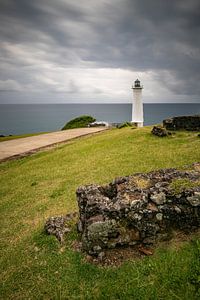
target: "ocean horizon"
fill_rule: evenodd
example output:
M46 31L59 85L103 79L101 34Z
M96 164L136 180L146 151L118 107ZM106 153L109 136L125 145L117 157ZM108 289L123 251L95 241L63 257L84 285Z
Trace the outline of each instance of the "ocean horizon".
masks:
M81 115L90 115L94 117L99 121L105 121L111 123L121 123L127 121L131 121L132 105L131 103L123 104L116 103L104 104L68 104L0 104L0 135L17 135L29 133L54 131L58 131L70 120ZM144 103L144 125L150 125L160 123L165 119L175 116L200 114L200 103L195 103Z

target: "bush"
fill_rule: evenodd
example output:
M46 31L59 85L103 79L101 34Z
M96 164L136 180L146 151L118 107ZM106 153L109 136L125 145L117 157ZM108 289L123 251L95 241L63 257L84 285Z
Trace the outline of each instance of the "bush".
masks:
M83 116L80 116L71 120L65 124L65 126L61 129L63 130L77 128L83 128L88 126L88 124L96 121L96 119L90 116L86 115L81 115Z

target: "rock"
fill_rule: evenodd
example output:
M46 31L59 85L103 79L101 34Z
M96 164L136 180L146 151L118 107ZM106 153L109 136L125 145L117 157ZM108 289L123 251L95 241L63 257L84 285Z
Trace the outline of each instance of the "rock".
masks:
M95 253L99 253L100 255L102 248L101 247L97 245L98 246L94 246L93 249Z
M181 213L181 209L177 206L175 206L174 209L179 215Z
M142 246L141 246L138 248L140 252L148 256L153 255L153 251Z
M79 233L83 232L83 228L82 223L81 221L78 221L77 226L77 230Z
M98 254L98 259L102 261L105 256L105 251L104 253L103 251Z
M153 134L160 137L164 137L168 135L168 134L167 130L163 127L159 126L154 126L151 132L153 133L151 134Z
M192 206L200 206L200 192L194 192L194 195L189 197L187 197L187 199Z
M81 234L82 245L82 249L92 256L103 256L104 249L110 249L122 246L145 245L151 245L155 243L159 240L170 236L169 232L176 229L186 231L191 231L200 226L200 163L195 163L192 167L188 167L187 171L172 169L164 169L146 174L139 173L124 177L117 178L106 186L92 185L82 186L77 189L77 198L79 209L79 218L78 227ZM184 182L184 188L177 187L177 183ZM173 187L176 187L175 191Z
M68 222L74 219L77 215L77 213L72 213L64 216L62 216L50 217L46 222L44 227L46 232L50 235L55 235L58 240L62 243L64 240L64 235L69 232L71 231L69 227Z
M154 194L150 196L150 198L155 204L160 205L164 204L166 201L166 196L164 192L159 193L155 194Z
M45 225L45 229L47 233L51 235L55 235L58 240L62 243L63 242L63 238L64 234L70 231L70 230L66 224L66 220L63 216L60 216L56 217L52 217L47 220Z
M158 210L157 206L153 203L148 203L147 209L150 210L154 211L158 211Z
M169 119L163 120L163 126L168 130L176 130L183 129L193 131L199 131L200 129L200 115L194 115L192 116L182 116L174 117Z
M157 215L156 213L156 218L158 221L162 221L163 217L163 214L162 213L158 213Z

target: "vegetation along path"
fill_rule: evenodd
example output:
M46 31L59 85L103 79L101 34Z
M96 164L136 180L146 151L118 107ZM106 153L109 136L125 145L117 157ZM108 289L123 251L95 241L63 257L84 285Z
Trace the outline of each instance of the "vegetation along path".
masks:
M45 134L34 136L24 138L1 142L0 145L0 161L9 159L15 157L23 156L34 152L42 148L59 143L66 141L82 136L99 132L106 129L108 129L104 127L100 127L102 128L85 128L71 129L63 131L53 132Z

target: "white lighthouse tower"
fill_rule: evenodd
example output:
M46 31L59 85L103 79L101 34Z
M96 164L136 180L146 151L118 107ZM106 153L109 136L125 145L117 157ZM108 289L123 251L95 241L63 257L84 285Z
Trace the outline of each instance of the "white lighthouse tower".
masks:
M143 87L140 85L140 81L138 79L134 81L134 86L132 86L133 92L133 96L132 113L132 121L130 121L138 126L136 127L143 127L143 110L142 95L142 91Z

